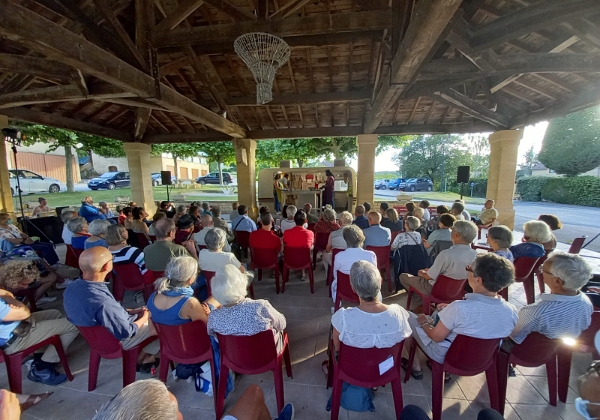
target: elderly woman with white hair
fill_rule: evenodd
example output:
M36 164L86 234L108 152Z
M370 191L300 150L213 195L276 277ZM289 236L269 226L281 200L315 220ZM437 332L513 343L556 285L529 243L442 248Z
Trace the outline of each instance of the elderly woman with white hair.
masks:
M263 331L272 330L279 352L283 347L282 334L286 326L286 317L280 313L266 300L261 299L253 300L246 297L248 284L246 276L239 271L237 267L228 263L217 271L211 282L212 295L222 306L212 311L208 317L208 334L215 337L217 333L222 335L249 336L257 334Z
M525 223L523 226L524 233L523 238L523 243L509 247L511 252L512 252L514 259L521 257L539 258L545 255L544 243L549 242L552 238L552 233L548 225L542 221L531 220Z
M343 237L343 230L346 226L350 226L353 221L353 215L347 211L343 211L339 216L340 228L331 232L329 236L327 245L322 257L325 270L327 272L328 268L332 263L332 253L333 249L341 249L343 250L347 248L347 244Z
M394 240L391 245L391 250L395 250L400 248L406 245L417 245L421 244L422 240L421 234L415 230L421 226L421 222L419 218L412 216L407 216L404 220L404 225L405 231L398 234Z
M226 235L225 231L219 228L210 228L204 237L204 239L207 249L202 249L199 254L199 265L202 271L206 271L215 272L222 268L227 264L231 264L238 268L240 272L245 273L245 268L232 252L224 252L223 249L226 243Z
M380 290L382 281L380 273L374 265L366 261L357 261L352 266L350 273L350 283L352 288L358 296L360 303L357 307L339 309L332 317L333 335L333 342L337 351L341 342L351 347L362 348L389 348L402 341L413 333L408 323L409 313L397 304L386 305L382 303Z
M88 231L92 236L88 237L84 243L84 249L86 250L93 247L100 246L108 248L105 238L108 228L111 224L108 220L96 219L89 224Z
M85 218L81 217L74 217L67 221L67 227L73 234L71 241L71 246L76 249L84 250L85 242L91 235L88 231L89 225Z

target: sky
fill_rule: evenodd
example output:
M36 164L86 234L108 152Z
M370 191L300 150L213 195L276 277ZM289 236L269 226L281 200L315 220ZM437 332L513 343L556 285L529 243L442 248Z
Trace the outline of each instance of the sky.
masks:
M524 163L524 156L528 149L534 146L535 153L539 153L548 123L544 121L536 124L525 127L524 134L519 146L519 158L518 163ZM397 171L397 167L392 158L396 151L391 149L376 157L375 167L377 172L384 171ZM348 164L356 170L357 168L357 164L356 160L351 160ZM489 135L491 133L484 133Z

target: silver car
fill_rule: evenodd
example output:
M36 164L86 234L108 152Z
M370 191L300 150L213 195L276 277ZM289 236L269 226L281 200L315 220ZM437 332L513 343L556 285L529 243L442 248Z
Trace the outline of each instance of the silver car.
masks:
M56 193L67 190L67 186L62 182L57 179L43 176L28 170L21 169L18 171L20 186L23 194L48 193ZM9 173L11 192L13 196L17 195L17 170L11 169Z

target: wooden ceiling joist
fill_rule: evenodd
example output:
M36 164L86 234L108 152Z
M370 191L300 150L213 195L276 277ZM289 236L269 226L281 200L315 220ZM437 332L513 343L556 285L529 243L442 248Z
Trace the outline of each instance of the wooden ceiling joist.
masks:
M443 103L485 122L501 128L506 128L508 124L508 119L500 114L489 109L470 98L453 89L448 89L443 91L437 92L430 96L439 102Z
M58 61L49 59L22 55L0 53L0 71L5 72L26 74L46 78L67 81L71 79L71 74L72 68Z
M199 7L204 3L204 0L181 0L179 6L175 11L168 15L165 19L155 26L155 31L162 31L171 30L175 28L190 15Z

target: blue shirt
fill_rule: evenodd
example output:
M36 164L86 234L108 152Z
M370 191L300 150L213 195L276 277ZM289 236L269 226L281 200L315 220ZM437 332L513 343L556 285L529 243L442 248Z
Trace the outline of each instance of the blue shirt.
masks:
M364 230L365 239L364 243L364 247L371 246L377 247L390 245L391 237L391 230L380 225L373 225L368 228Z
M122 340L132 337L138 332L138 326L133 322L137 319L137 315L130 315L115 299L108 288L108 283L87 281L78 279L68 286L64 293L64 307L67 317L71 323L77 326L88 327L101 325L108 329L118 340Z
M256 223L246 215L240 215L232 221L232 229L235 231L241 231L252 232L257 230Z
M185 296L181 297L174 305L167 309L162 310L156 307L153 300L157 297L157 292L153 292L149 299L148 298L147 307L151 314L152 320L157 323L165 325L180 325L191 322L191 319L185 319L181 318L180 313L183 307L191 297Z
M91 242L89 239L84 242L84 248L85 250L89 249L93 247L97 247L98 246L108 248L108 244L107 246L105 239L101 239Z
M203 210L201 214L202 215L210 215L212 218L212 214L210 210Z
M84 217L89 224L94 220L101 219L105 220L106 216L102 213L94 206L87 203L82 203L81 208L80 206L79 213L80 217Z
M357 225L360 228L364 230L370 227L369 222L367 217L363 215L361 215L357 217L356 218L353 222L353 224Z
M512 246L509 248L512 253L514 259L521 257L539 258L545 256L545 251L543 245L537 243L531 242L525 242Z
M514 262L514 258L512 253L509 248L509 250L502 250L494 251L494 253L509 260L509 261Z
M5 344L13 336L13 332L17 327L20 323L20 321L11 321L3 322L4 318L7 316L11 309L9 305L3 300L5 299L0 298L0 346Z
M76 249L86 249L85 244L89 236L81 236L77 237L73 237L71 240L71 246Z

